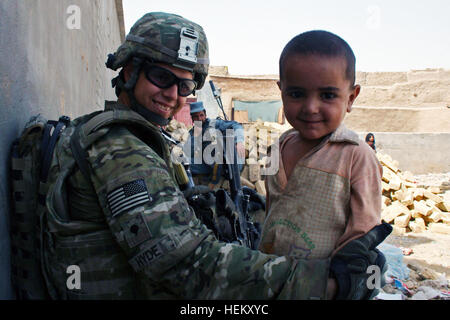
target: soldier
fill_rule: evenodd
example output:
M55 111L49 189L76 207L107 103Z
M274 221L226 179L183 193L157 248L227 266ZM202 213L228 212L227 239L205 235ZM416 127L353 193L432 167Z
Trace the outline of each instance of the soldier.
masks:
M177 15L158 12L144 15L132 28L126 40L108 60L107 66L114 70L122 68L118 77L113 80L118 98L117 102L108 102L104 111L84 116L74 120L63 133L56 147L49 175L50 186L46 197L47 211L42 219L43 259L42 264L50 296L56 299L319 299L336 296L346 299L366 299L372 292L365 284L367 266L374 264L384 267L383 256L373 248L390 232L381 228L375 229L364 238L353 241L336 254L334 261L324 260L297 260L265 254L242 246L221 242L196 218L179 189L167 146L162 135L161 128L183 105L187 96L203 86L208 70L208 45L204 30L198 25ZM77 285L68 285L68 268L80 270L81 280Z
M208 118L202 101L196 102L190 104L190 113L194 125L189 132L189 140L185 147L186 153L190 155L190 168L196 184L209 185L215 189L221 185L224 179L221 175L223 171L221 166L223 158L217 163L208 163L208 158L214 159L216 150L213 148L209 153L207 147L212 144L213 140L218 138L227 139L227 133L233 133L238 159L238 163L239 171L242 171L245 156L244 135L244 130L241 124L235 121L227 121L219 118L215 119ZM217 165L217 169L213 168Z

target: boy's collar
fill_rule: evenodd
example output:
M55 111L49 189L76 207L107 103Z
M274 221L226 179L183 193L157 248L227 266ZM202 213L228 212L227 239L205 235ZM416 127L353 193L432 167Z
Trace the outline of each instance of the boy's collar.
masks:
M341 124L331 135L329 139L330 142L346 142L351 143L357 145L359 145L359 137L354 131L347 129L345 125Z

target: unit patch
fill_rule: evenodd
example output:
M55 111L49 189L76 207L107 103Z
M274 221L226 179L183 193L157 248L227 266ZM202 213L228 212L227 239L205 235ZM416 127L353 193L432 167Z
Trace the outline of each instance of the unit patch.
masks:
M121 223L122 228L124 232L124 236L130 248L132 248L152 238L152 236L142 214L138 214L137 216L130 220Z
M107 201L113 218L119 214L143 204L147 202L152 200L149 194L144 179L139 179L121 186L112 191L107 194Z

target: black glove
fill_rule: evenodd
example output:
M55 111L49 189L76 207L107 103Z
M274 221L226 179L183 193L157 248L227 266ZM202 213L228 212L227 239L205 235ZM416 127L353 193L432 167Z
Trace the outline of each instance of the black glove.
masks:
M216 200L214 193L209 187L200 185L183 191L184 196L194 211L197 218L201 220L209 229L213 231L216 236L218 232L218 227L215 212Z
M380 276L381 288L385 283L384 275L387 269L386 260L383 254L376 248L392 231L392 226L384 222L375 227L363 236L350 242L337 252L331 261L330 268L330 273L336 280L338 284L338 291L336 299L341 300L367 300L373 298L379 291L377 288L369 289L367 282L372 273L367 273L368 266L377 265L381 272Z
M236 210L236 207L228 192L224 189L220 189L216 191L216 205L217 215L220 216L225 216L229 218L238 219L239 217Z
M251 197L249 198L248 211L251 212L261 210L265 211L266 203L265 197L256 192L255 190L245 186L243 186L242 189L244 195L248 195Z

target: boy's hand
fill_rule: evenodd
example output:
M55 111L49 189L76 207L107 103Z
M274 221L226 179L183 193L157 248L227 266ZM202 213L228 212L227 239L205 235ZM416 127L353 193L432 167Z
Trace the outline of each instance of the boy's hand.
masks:
M375 248L392 232L392 226L384 222L375 227L363 236L350 242L337 252L331 261L330 269L332 276L336 279L338 286L337 299L356 300L369 299L375 296L378 292L379 288L369 289L367 281L371 274L367 272L369 267L374 265L379 267L381 280L380 278L381 288L384 284L384 274L387 268L386 264L386 260L383 254Z

